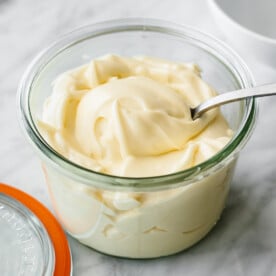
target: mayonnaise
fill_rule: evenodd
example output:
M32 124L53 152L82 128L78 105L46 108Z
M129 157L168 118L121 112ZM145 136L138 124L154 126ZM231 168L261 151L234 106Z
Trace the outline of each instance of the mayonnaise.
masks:
M215 110L210 111L197 120L191 120L190 108L215 95L215 91L201 79L198 67L193 64L181 64L145 57L134 57L130 58L108 55L92 61L88 64L64 73L55 80L52 93L45 103L42 118L39 125L40 130L47 141L55 150L73 162L92 170L112 175L134 177L154 176L168 174L189 168L204 161L209 158L225 146L232 136L232 132L219 111Z
M66 158L77 164L92 170L115 176L143 177L169 174L192 167L208 159L224 147L231 138L232 132L219 110L209 111L200 118L193 121L190 112L190 108L215 95L215 91L201 79L199 68L193 64L176 63L145 57L134 57L130 58L108 55L92 61L88 64L64 73L55 80L52 93L45 103L42 117L39 123L39 128L43 136L52 147ZM124 191L108 190L93 187L93 183L86 185L61 173L45 164L44 170L55 211L66 230L83 243L107 254L133 258L149 258L169 255L180 251L194 244L207 234L217 221L224 206L235 161L231 160L224 166L206 175L198 174L194 182L186 186L181 184L185 179L179 179L179 187L170 189L146 191L142 189L134 192L129 189ZM97 174L96 179L101 183L101 176Z

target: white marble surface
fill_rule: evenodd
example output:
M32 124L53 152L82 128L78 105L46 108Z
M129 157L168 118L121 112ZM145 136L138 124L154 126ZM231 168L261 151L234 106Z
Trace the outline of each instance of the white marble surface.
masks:
M73 257L74 275L132 275L194 275L232 275L242 276L247 275L276 275L276 142L275 135L276 131L275 114L276 98L260 99L260 103L258 124L250 141L242 152L225 211L220 221L213 231L199 244L181 254L156 260L144 261L125 260L102 255L69 238ZM164 19L179 23L192 25L204 31L223 37L213 22L205 0L164 1L152 0L143 1L125 0L83 0L52 0L46 1L24 0L0 0L0 91L1 95L0 108L0 181L13 185L33 195L52 210L38 160L33 151L21 133L16 117L16 91L19 80L27 65L38 51L60 35L76 27L86 24L119 17L150 17ZM253 63L252 70L258 83L276 81L276 71L260 62ZM250 48L245 58L250 62L251 58Z

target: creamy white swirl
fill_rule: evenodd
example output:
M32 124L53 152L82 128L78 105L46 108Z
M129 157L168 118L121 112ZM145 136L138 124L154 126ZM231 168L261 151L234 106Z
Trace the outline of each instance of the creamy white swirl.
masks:
M190 114L189 107L194 106L215 95L214 90L201 79L198 67L193 64L181 64L145 57L135 57L129 58L112 55L108 55L94 60L90 63L67 72L59 76L54 83L52 94L45 103L42 118L39 125L42 134L50 145L61 154L72 161L90 169L113 175L142 177L168 174L191 167L209 158L225 146L230 139L232 135L227 123L218 110L212 110L193 122Z

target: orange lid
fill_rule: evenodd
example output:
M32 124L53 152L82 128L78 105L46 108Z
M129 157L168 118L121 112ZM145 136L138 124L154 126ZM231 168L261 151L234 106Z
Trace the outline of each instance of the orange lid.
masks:
M20 190L2 183L0 183L0 192L9 196L18 201L29 209L42 223L45 227L53 246L55 254L55 261L54 276L66 276L71 275L71 257L69 245L64 232L62 228L56 219L48 209L37 200L31 196Z

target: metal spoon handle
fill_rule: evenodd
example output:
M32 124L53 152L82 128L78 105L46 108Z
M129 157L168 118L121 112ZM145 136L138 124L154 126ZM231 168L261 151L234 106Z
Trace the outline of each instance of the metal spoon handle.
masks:
M199 117L205 112L215 107L219 106L223 104L229 103L241 100L242 99L253 97L259 97L276 95L276 84L268 84L266 85L258 86L250 88L248 88L237 90L230 92L224 93L209 99L204 102L196 107L191 109L192 118L195 119Z

